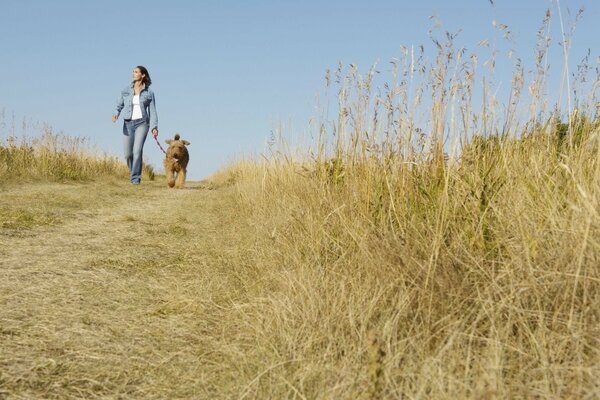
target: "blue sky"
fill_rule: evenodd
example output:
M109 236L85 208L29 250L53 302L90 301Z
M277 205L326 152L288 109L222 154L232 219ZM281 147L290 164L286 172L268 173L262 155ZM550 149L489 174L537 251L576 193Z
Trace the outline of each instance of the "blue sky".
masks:
M121 156L121 121L114 125L110 120L114 103L121 88L128 84L133 66L145 64L151 75L157 103L161 141L177 132L191 142L190 179L201 179L242 154L257 154L264 150L268 135L283 122L289 135L308 130L308 118L315 115L316 93L323 89L325 71L342 63L355 63L364 71L378 60L385 80L389 59L400 56L400 45L433 47L427 33L432 23L428 17L435 14L449 32L460 30L459 43L474 51L479 40L491 37L493 20L509 25L514 34L514 49L530 68L536 33L547 8L556 9L556 2L547 0L495 0L493 7L489 0L353 1L272 1L166 1L124 2L119 1L1 0L0 6L0 107L5 116L0 136L8 133L13 113L20 131L21 120L45 122L68 135L89 137L99 148L115 155ZM597 66L600 11L600 0L561 0L563 16L567 20L567 7L573 15L582 5L586 8L583 19L577 26L571 53L573 61L581 59L590 47L593 63ZM145 146L145 157L156 166L161 166L162 154L150 137ZM561 65L560 45L554 42L551 64ZM559 33L557 13L551 29Z

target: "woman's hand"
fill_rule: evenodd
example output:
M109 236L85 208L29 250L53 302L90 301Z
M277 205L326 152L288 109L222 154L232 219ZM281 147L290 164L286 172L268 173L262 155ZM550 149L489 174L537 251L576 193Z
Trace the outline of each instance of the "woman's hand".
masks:
M155 139L158 135L158 130L157 128L153 128L152 130L152 134Z
M112 117L112 122L114 123L118 120L118 116L114 115Z

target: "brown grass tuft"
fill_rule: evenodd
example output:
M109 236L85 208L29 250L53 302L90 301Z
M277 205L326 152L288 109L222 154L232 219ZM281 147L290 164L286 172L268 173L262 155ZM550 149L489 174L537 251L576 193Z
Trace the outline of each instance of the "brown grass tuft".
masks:
M45 127L39 137L31 139L24 136L20 138L11 135L0 144L0 183L17 183L29 180L79 181L110 177L126 178L128 174L126 163L118 158L96 154L90 150L90 146L87 139L78 137L72 137L53 133L49 127ZM154 180L155 174L152 165L144 163L142 172L145 179Z

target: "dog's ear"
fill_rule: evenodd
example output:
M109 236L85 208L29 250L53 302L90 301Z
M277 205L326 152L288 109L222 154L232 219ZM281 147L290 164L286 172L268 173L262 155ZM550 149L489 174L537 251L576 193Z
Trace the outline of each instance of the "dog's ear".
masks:
M171 139L166 139L165 142L166 143L170 145L173 140Z
M190 145L190 142L186 140L182 140L182 143L187 146L188 145Z

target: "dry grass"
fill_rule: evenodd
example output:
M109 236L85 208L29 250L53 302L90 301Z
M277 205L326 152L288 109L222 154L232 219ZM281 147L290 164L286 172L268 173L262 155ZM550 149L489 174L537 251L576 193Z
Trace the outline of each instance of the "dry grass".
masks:
M238 317L245 324L244 335L254 338L242 357L261 360L260 371L244 393L251 398L269 398L277 387L278 396L288 398L545 398L595 398L600 396L600 216L597 211L600 194L600 123L596 116L598 76L571 82L573 86L591 82L589 96L568 94L570 107L565 114L548 108L547 89L548 13L542 24L536 55L538 73L528 80L520 60L515 61L509 100L503 107L491 83L496 51L484 64L486 71L478 67L478 57L454 48L452 34L435 41L439 51L431 65L409 48L393 64L391 81L382 88L375 87L376 67L362 75L354 65L327 74L327 85L336 80L337 119L320 121L315 146L297 155L283 147L273 150L269 160L239 163L219 172L215 180L235 186L240 209L248 213L258 235L272 241L256 255L265 282L263 298L244 308ZM507 26L498 26L509 37Z
M0 143L0 184L13 183L21 184L25 181L45 180L68 181L89 180L108 177L128 177L127 165L122 160L112 157L95 153L91 151L89 143L85 138L73 137L53 133L50 127L44 127L40 136L35 138L9 136ZM154 179L153 165L143 164L143 174L145 179Z
M272 246L261 248L258 257L264 279L271 282L263 301L246 308L240 317L247 323L246 333L259 338L254 346L264 348L275 359L262 363L266 375L255 382L252 395L261 399L273 386L291 384L284 397L292 397L296 389L308 398L594 398L600 394L600 282L598 248L600 242L598 146L572 154L568 159L558 160L543 135L487 148L474 146L469 159L448 167L429 165L388 173L375 163L345 167L341 183L329 174L301 176L293 165L256 167L254 180L249 175L238 184L238 201L252 216L258 235L271 238Z
M168 191L164 183L144 183L140 187L111 181L82 184L33 183L8 189L2 196L3 210L15 203L33 210L47 209L50 214L62 216L56 223L4 227L0 229L3 244L0 253L0 398L231 398L242 391L243 376L238 374L239 349L236 337L244 332L235 316L253 284L260 281L258 270L249 260L254 240L234 217L231 190L211 191L191 182L188 190Z

